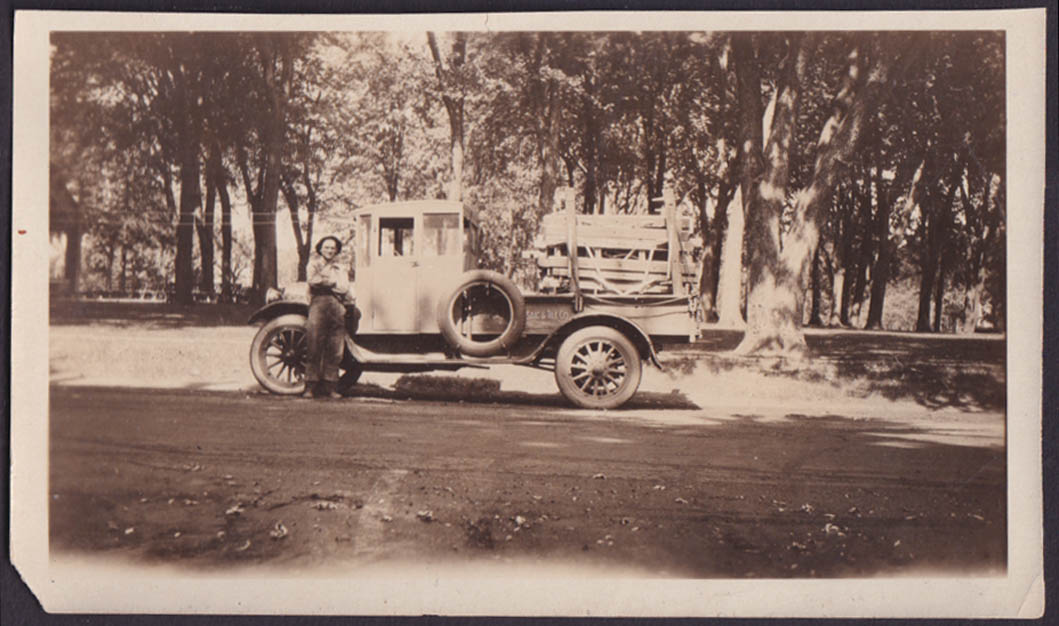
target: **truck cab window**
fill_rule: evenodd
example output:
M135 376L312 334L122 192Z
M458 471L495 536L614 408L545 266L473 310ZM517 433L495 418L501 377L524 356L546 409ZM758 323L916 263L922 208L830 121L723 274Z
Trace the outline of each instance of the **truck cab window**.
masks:
M414 255L414 218L380 218L379 225L378 257L391 257L404 256L409 257Z

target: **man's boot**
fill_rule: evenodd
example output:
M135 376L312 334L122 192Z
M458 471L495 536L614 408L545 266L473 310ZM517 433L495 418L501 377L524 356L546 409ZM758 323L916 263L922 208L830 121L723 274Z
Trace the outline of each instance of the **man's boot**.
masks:
M305 389L301 395L301 397L306 398L312 398L316 396L315 390L317 385L315 381L306 381Z
M336 391L336 381L325 381L321 383L321 396L333 399L341 399L343 396Z

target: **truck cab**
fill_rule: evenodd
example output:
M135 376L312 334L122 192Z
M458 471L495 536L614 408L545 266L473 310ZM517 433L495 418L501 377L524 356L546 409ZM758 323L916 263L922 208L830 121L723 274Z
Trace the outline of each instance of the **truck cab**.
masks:
M361 312L360 334L430 334L439 332L435 314L438 300L445 295L453 280L477 265L476 228L460 203L442 200L426 200L366 206L355 211L355 285L358 306Z

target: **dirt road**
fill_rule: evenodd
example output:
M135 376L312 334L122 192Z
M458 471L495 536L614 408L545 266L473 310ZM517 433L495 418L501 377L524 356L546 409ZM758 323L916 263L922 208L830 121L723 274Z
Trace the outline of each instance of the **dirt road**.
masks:
M1002 414L984 413L934 420L893 411L873 415L769 408L634 409L602 413L529 403L482 405L363 398L329 402L282 398L249 391L171 390L52 386L50 401L50 538L55 554L92 556L201 569L249 566L300 570L334 566L385 566L414 561L447 564L529 562L545 567L582 566L615 575L702 577L823 577L934 572L977 573L1005 567L1005 481Z

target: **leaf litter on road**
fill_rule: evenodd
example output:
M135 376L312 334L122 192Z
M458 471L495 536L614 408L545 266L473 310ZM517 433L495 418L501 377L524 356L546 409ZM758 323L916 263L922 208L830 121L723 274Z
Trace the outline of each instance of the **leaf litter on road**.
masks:
M277 521L273 528L269 533L271 538L276 540L284 538L288 535L289 532L287 528L281 521Z

